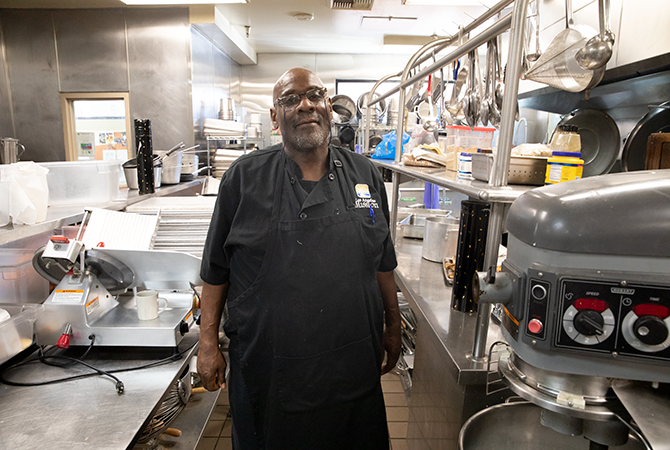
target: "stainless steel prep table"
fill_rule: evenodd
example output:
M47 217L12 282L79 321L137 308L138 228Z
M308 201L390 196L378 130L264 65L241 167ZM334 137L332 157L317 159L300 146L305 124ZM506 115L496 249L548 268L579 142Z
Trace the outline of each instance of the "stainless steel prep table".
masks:
M197 352L198 329L187 334L179 346L180 351L188 350L181 359L157 367L115 374L125 385L124 395L118 395L113 381L109 377L97 376L52 385L29 387L17 387L0 384L0 449L31 450L42 448L67 449L123 450L132 447L169 388L189 364L191 359ZM218 396L218 391L204 394L194 394L194 400L188 404L190 417L181 419L189 421L200 418L199 426L179 438L171 439L171 449L194 449ZM37 363L14 370L8 375L10 379L23 382L37 382L83 372L80 365L64 370ZM129 368L149 363L156 359L146 357L144 353L136 358L124 359L123 353L118 353L118 359L109 357L109 351L104 351L105 358L97 357L94 352L86 361L101 369Z
M451 288L445 285L441 264L426 260L421 257L423 240L397 238L396 247L398 265L395 274L397 284L412 308L417 318L416 348L412 381L407 439L408 449L456 449L459 430L463 422L473 414L488 405L500 402L504 396L510 393L506 390L490 396L486 396L487 364L474 362L466 356L471 353L477 319L476 314L468 314L453 310L451 306ZM498 326L491 323L487 339L487 348L503 338Z

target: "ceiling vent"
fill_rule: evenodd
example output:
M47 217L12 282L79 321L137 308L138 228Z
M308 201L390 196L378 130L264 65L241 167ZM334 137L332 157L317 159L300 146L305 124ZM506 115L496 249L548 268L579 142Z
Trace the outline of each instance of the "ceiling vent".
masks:
M330 0L330 8L333 10L372 10L374 0Z

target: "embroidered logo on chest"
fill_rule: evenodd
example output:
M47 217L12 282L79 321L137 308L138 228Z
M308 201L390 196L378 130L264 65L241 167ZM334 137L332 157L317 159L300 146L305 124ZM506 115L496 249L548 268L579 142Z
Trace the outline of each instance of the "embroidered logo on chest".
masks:
M371 197L368 185L366 184L356 184L355 187L357 197L362 198L369 198Z

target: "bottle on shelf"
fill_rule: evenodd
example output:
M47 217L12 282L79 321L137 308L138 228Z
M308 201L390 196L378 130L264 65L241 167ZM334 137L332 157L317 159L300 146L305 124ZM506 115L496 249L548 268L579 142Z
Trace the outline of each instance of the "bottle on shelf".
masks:
M581 157L581 139L576 125L560 125L554 135L550 144L552 155L547 161L547 166L545 178L545 185L554 184L566 181L570 181L582 178L584 161Z

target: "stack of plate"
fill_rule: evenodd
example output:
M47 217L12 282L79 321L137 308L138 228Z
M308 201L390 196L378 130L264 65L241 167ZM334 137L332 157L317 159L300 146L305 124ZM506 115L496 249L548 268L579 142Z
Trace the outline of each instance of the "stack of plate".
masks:
M209 118L205 118L204 123L204 133L209 136L243 137L245 134L246 124L229 120L220 120Z
M217 149L213 157L212 166L213 166L212 175L216 178L221 178L223 174L237 158L245 154L244 144L237 144L235 145L229 145L224 148ZM246 149L246 153L255 150L257 147L247 142Z

